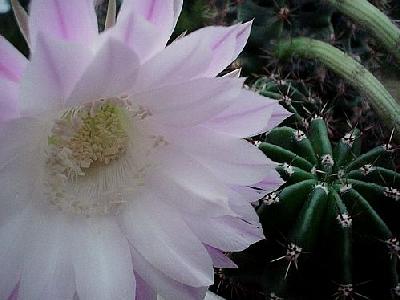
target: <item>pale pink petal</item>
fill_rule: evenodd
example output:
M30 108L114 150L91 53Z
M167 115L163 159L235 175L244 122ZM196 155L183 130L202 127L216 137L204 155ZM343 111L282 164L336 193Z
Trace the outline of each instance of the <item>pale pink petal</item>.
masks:
M135 272L136 284L136 300L157 300L157 294L155 290L150 287L148 283L147 283L136 273Z
M205 245L206 248L213 261L213 264L215 268L237 268L238 266L221 251L215 248L208 245Z
M155 69L160 62L170 69L182 73L180 76L186 76L187 80L198 77L214 77L222 71L231 63L232 63L243 49L250 33L251 26L251 22L243 24L238 24L228 27L222 27L212 26L200 29L172 43L163 51L149 62L149 69ZM194 71L192 68L191 63L195 61L198 66ZM169 80L166 76L163 80Z
M41 154L36 144L38 140L38 133L43 130L34 119L20 118L8 122L2 123L0 127L0 139L1 143L0 152L0 202L1 206L0 213L0 226L15 217L31 200L32 195L37 177L38 170L42 165Z
M212 59L212 51L204 41L200 39L200 36L196 36L189 39L184 38L177 40L172 43L164 50L145 63L141 69L139 78L133 90L136 91L145 91L155 87L185 82L200 77L201 73L207 69Z
M169 148L162 151L162 162L159 169L153 177L151 182L155 187L155 192L164 199L164 201L176 207L180 211L188 213L195 213L199 215L215 216L228 215L236 215L229 207L228 200L228 190L213 174L195 160L181 151L177 148Z
M80 77L89 62L92 55L91 51L77 44L61 41L52 40L41 34L37 38L36 50L33 54L31 60L21 81L20 100L20 105L21 113L25 115L31 115L54 109L60 109L64 104L65 100Z
M200 34L202 39L207 39L213 53L213 58L209 65L208 69L201 76L214 77L222 71L235 60L242 51L250 34L252 21L242 24L238 24L228 27L218 27L216 26L203 28L192 34Z
M167 48L151 59L144 65L138 82L135 89L145 89L155 85L162 85L185 81L201 77L214 77L232 62L242 50L245 44L250 31L251 23L233 25L230 27L208 27L201 29L171 43Z
M49 213L35 212L34 214L33 221L30 225L31 235L25 240L25 249L26 253L23 262L19 292L19 300L40 300L63 299L71 299L75 292L74 279L71 261L68 255L70 242L69 235L70 231L66 222L64 215L59 215L53 212Z
M171 33L173 29L172 26L174 22L175 16L174 0L149 0L145 1L141 0L127 0L122 3L120 14L123 15L132 12L143 17L147 21L153 24L162 30L166 31Z
M281 186L284 182L284 181L275 170L270 170L270 175L268 176L258 183L253 186L256 187L257 187L262 189L267 192L270 192L275 190Z
M204 299L205 300L225 300L225 299L210 291L207 291L206 296Z
M242 218L248 222L255 224L259 222L259 218L257 214L251 204L246 197L241 194L233 189L230 189L229 194L229 204L233 211L235 212Z
M270 119L268 123L268 125L267 129L269 130L275 127L281 123L284 120L292 115L292 113L291 113L282 106L280 105L278 101L270 99L274 102L274 109Z
M10 296L9 295L8 300L18 300L18 295L19 285L17 284L14 289Z
M174 0L174 21L173 28L175 28L175 26L178 21L178 19L181 13L183 5L183 0Z
M168 277L160 271L158 270L151 264L133 247L131 247L132 258L133 264L135 271L140 275L153 290L157 291L158 294L166 299L181 300L199 300L204 299L208 286L197 288L185 285Z
M260 225L256 225L250 224L238 218L229 217L207 218L202 217L188 216L186 219L187 223L192 230L202 242L215 248L225 251L232 252L244 250L252 244L264 238ZM207 223L207 227L203 225Z
M193 128L176 129L172 132L162 132L168 142L177 146L210 169L213 174L223 182L231 184L248 185L256 183L266 177L269 172L271 161L256 147L249 142L226 135L220 134L206 128L197 127Z
M226 196L223 199L219 194L209 193L209 190L201 190L196 183L178 177L172 178L170 171L177 175L176 169L180 166L172 166L172 169L166 169L161 173L154 177L151 184L154 185L155 192L167 203L173 206L180 211L186 213L191 213L196 212L196 214L210 216L236 215L234 211L232 211L227 203ZM196 164L200 167L195 169L195 173L201 173L205 168L193 160L195 166ZM208 178L212 179L213 175L207 172ZM215 187L214 183L211 187Z
M31 2L29 24L31 42L33 46L32 50L36 51L36 40L39 33L41 32L48 36L69 41L78 42L87 45L93 43L98 35L97 20L94 7L93 0L35 0Z
M159 159L161 176L167 175L170 179L172 181L184 190L188 191L200 199L202 198L211 203L215 203L215 206L220 206L224 207L228 206L228 189L207 169L189 155L183 152L179 148L173 147L168 147L163 150ZM197 204L188 212L196 213L195 207L200 209L201 205Z
M135 287L136 285L134 276L131 256L128 242L123 236L118 226L110 218L104 219L99 217L75 222L75 234L73 242L72 260L74 268L77 292L80 300L106 300L113 299L118 300L135 299Z
M24 244L27 233L30 229L29 222L31 219L27 210L25 210L16 215L11 221L4 225L0 226L0 270L0 299L8 299L8 298L14 290L20 278L19 274L21 270L22 260L24 256Z
M244 186L232 185L234 186L231 186L232 190L233 190L249 203L252 203L258 200L267 194L268 193L261 190L252 187ZM276 170L272 170L271 173L277 174ZM257 186L258 184L258 183L254 185L252 186Z
M165 47L166 42L162 32L158 31L157 27L142 16L131 12L119 14L117 24L104 34L109 35L123 43L137 54L141 62L142 63L150 58Z
M280 106L278 101L269 99L258 95L253 92L245 90L242 90L240 94L234 102L226 109L214 118L205 124L205 126L219 132L242 138L254 136L264 132L280 123L285 118L291 114Z
M213 275L212 262L207 252L202 244L192 233L183 220L182 216L175 210L163 203L162 198L157 199L152 194L144 194L146 195L136 196L128 209L124 212L123 219L124 226L130 242L140 254L156 268L173 279L185 284L195 287L207 286L213 283ZM161 251L153 251L157 248L163 249Z
M137 56L128 48L118 41L113 39L108 39L103 45L91 62L77 83L67 101L67 105L75 105L108 97L119 96L127 91L133 84L137 75L137 71L139 64Z
M117 37L134 50L139 56L142 62L146 60L164 48L171 34L176 23L177 17L182 3L172 0L150 0L146 1L140 0L129 0L123 2L121 8L117 23L112 30L113 36Z
M14 82L6 80L0 78L0 92L1 90L0 99L0 122L8 121L13 119L19 117L18 100L18 84Z
M218 78L213 79L209 78L204 78L185 83L166 86L149 90L132 96L137 102L141 104L149 110L156 120L156 123L166 124L171 126L182 127L192 126L205 121L211 118L228 106L232 100L240 91L242 80L238 79Z
M5 79L10 81L17 82L21 79L23 73L28 62L28 60L10 43L2 36L0 34L0 79Z

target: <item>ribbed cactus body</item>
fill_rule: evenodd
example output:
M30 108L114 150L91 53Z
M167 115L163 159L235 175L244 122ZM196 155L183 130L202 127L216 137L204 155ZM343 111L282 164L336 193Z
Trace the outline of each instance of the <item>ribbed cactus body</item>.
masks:
M282 255L277 257L267 264L265 282L268 292L285 299L312 299L310 298L296 298L302 280L309 280L314 268L319 282L325 282L327 289L332 289L333 299L350 299L368 288L368 284L374 286L374 294L379 288L380 299L390 299L395 296L395 289L398 284L398 271L397 263L400 253L400 248L395 235L399 233L400 221L396 219L400 211L400 174L384 166L393 151L389 145L380 146L360 155L360 132L355 129L348 133L334 146L330 142L325 121L321 118L314 118L309 125L308 133L288 127L276 128L269 133L259 147L271 159L281 164L276 168L286 182L278 191L268 195L262 200L258 210L266 235L270 235L280 240ZM379 262L381 274L373 275L381 282L376 282L361 271L368 268L368 262L372 266ZM359 286L360 280L372 281L364 286Z

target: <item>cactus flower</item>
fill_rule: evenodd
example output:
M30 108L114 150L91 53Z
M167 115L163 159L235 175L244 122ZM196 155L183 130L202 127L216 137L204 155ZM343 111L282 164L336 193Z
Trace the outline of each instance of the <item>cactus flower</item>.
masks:
M289 114L275 102L243 89L243 79L232 76L215 77L234 60L244 47L250 31L251 23L239 24L228 27L207 27L167 44L182 7L182 0L125 0L115 23L99 34L93 0L33 0L23 29L31 50L29 61L1 36L0 45L0 299L11 297L27 300L63 299L98 300L155 299L157 294L166 299L203 299L209 285L213 284L213 267L236 267L223 253L242 250L264 237L257 216L250 204L277 187L280 182L272 164L259 149L244 139L270 129Z

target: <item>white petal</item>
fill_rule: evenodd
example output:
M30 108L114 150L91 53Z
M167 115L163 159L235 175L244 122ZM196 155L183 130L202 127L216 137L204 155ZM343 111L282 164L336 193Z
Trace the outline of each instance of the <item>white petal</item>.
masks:
M170 85L177 83L185 82L200 77L202 71L206 70L212 58L212 54L207 44L198 37L196 37L189 40L180 39L173 42L164 50L145 63L142 68L136 84L133 90L140 91L145 91L155 86Z
M25 249L26 253L21 274L21 279L19 291L19 298L22 300L50 300L54 296L61 300L71 299L75 291L72 267L68 251L70 243L70 230L63 215L59 215L52 211L48 213L35 213L33 221L31 225L31 236L25 241L26 245Z
M19 82L19 81L28 62L28 60L10 43L2 36L0 36L0 79L3 79L15 82Z
M40 136L41 128L35 120L26 118L17 119L1 124L0 129L0 138L1 142L0 153L0 226L12 218L30 202L33 192L35 188L35 184L38 179L38 168L42 162L39 149L36 144L40 141Z
M31 228L29 224L31 220L29 209L28 209L13 217L13 220L4 225L0 226L0 270L0 299L7 299L20 279L20 274L22 262L24 255L24 249L25 239L28 235L27 234Z
M213 272L211 259L203 246L186 225L181 215L164 203L150 194L137 196L123 215L123 220L128 237L131 243L145 258L149 262L156 268L161 271L166 275L182 283L196 287L206 286L212 284L213 280Z
M137 273L135 273L136 283L136 300L155 300L157 299L157 295L155 290L150 287Z
M195 125L210 119L229 105L232 100L239 93L243 81L239 79L223 78L216 78L214 79L201 79L195 80L185 83L161 87L159 88L153 88L147 91L133 95L133 99L150 110L157 122L178 127Z
M18 96L18 84L12 81L5 80L0 78L0 92L1 90L0 99L0 123L6 121L19 117Z
M145 280L147 284L163 297L168 300L199 300L204 299L206 291L208 286L197 288L191 287L171 279L161 272L153 267L136 249L132 247L131 249L133 264L135 271Z
M73 90L67 101L69 105L74 105L109 97L118 96L126 92L133 84L137 75L137 70L139 63L138 59L135 53L118 41L113 39L110 39L105 42L79 80Z
M12 293L7 299L10 300L18 300L18 296L19 284L17 284L17 285L14 289Z
M157 73L157 66L161 66L161 74L157 77L162 79L166 82L170 80L178 81L184 79L188 80L200 77L214 77L230 64L238 55L242 50L245 45L251 29L251 22L243 24L237 24L229 27L215 26L206 27L198 30L168 45L166 49L161 52L148 62L147 66L146 74ZM164 77L166 70L173 75L172 78Z
M164 150L159 158L161 165L155 172L159 174L156 178L156 184L161 195L165 195L166 201L176 206L180 206L183 211L200 215L229 215L234 213L229 209L228 196L229 190L206 168L188 155L181 152L179 148L168 147ZM171 198L175 195L175 199Z
M264 132L276 125L277 125L275 120L270 124L279 103L275 100L271 100L265 97L260 96L253 92L245 90L242 90L240 94L231 105L217 116L204 125L216 131L243 138L254 136ZM286 112L286 118L290 113L282 108L282 112Z
M31 62L28 66L21 82L20 107L22 113L26 115L30 115L43 112L48 110L61 109L72 88L79 79L83 71L89 62L92 56L90 50L79 45L62 41L58 41L52 40L40 34L37 39L36 51L32 55Z
M47 36L51 36L55 38L62 39L75 42L79 42L83 44L91 44L98 35L97 20L94 8L93 0L33 0L30 9L30 15L29 22L30 36L34 51L37 35L41 32Z
M151 183L154 187L155 192L167 203L173 206L180 211L186 213L195 213L199 215L213 216L232 215L236 215L230 208L228 204L226 189L217 184L217 179L213 180L213 176L209 172L205 172L204 168L195 161L188 158L187 160L181 160L175 164L171 161L169 162L171 167L156 172L157 174L153 176ZM186 176L182 176L182 172L186 170L190 170ZM193 179L193 172L200 180ZM200 188L202 184L205 188ZM188 165L184 166L185 162Z
M213 264L215 268L237 268L238 266L231 260L221 251L215 248L208 245L205 245L207 250L213 261Z
M283 183L284 185L284 180L280 177L278 172L275 169L271 168L268 176L258 183L252 186L262 189L265 193L268 193L275 190L281 186ZM253 200L254 201L258 199Z
M75 234L72 249L72 257L76 281L77 292L80 300L106 300L113 299L118 300L135 299L135 280L133 272L132 261L128 242L123 236L119 228L112 219L101 218L83 220L75 225Z
M260 225L253 225L237 218L228 217L208 218L203 218L190 216L190 218L186 218L188 224L192 230L202 242L220 250L229 252L242 251L252 244L264 238Z
M183 5L183 0L174 0L174 22L173 26L175 29L175 26L178 21L178 19L181 13Z
M272 165L270 160L256 147L247 141L236 138L215 132L206 128L197 127L195 128L189 128L177 129L163 132L168 142L175 145L210 169L216 177L225 182L231 184L248 185L256 183L260 181L267 176Z
M109 35L118 40L138 54L139 59L142 63L150 58L165 47L166 39L162 32L160 32L156 26L144 18L144 17L133 12L119 14L116 25L104 34Z
M240 217L248 222L249 222L254 224L259 222L259 218L255 210L250 203L250 201L245 197L238 192L232 189L229 192L229 202L230 206L234 212L236 212ZM252 202L257 200L263 196L258 196L258 198L253 200Z
M203 299L206 300L223 300L225 299L221 297L209 291L208 291L205 298Z
M177 19L177 15L179 12L179 4L174 0L150 0L146 1L138 0L132 0L122 2L121 11L116 26L113 28L114 36L118 36L139 55L141 61L145 61L150 57L164 48L172 32Z
M242 24L238 24L228 27L219 27L215 26L202 28L192 34L199 34L202 39L208 39L213 54L213 58L209 65L208 69L202 74L204 76L213 77L224 70L227 66L233 62L242 51L247 42L251 29L252 21Z

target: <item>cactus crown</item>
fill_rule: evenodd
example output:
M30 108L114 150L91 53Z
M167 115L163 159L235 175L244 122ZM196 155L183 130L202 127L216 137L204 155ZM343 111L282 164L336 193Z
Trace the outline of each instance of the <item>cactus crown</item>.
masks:
M387 145L377 147L360 156L360 132L356 129L349 132L333 147L329 139L326 124L322 118L316 117L311 120L308 133L288 127L277 128L268 133L264 141L259 147L272 160L282 163L276 168L286 182L281 188L262 199L258 211L267 237L274 236L282 241L281 256L277 255L266 267L273 268L273 272L267 271L273 278L266 278L268 292L284 298L293 293L293 286L307 280L303 273L314 273L309 269L318 265L317 270L322 264L327 274L325 283L334 299L351 299L361 292L359 282L371 280L370 275L382 281L379 285L379 295L392 295L382 299L390 299L398 284L397 261L400 257L399 240L393 235L398 232L398 225L392 216L399 212L400 188L400 175L384 164L394 151ZM379 258L381 275L364 273L365 265Z

